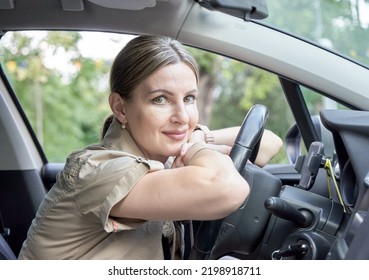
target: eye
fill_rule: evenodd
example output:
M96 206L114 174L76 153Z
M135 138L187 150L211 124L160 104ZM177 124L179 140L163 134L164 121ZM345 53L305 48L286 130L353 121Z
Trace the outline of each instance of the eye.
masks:
M163 104L167 103L167 98L163 96L159 96L155 98L151 101L154 102L156 104Z
M185 103L194 103L196 101L196 97L193 95L189 95L185 97L184 100Z

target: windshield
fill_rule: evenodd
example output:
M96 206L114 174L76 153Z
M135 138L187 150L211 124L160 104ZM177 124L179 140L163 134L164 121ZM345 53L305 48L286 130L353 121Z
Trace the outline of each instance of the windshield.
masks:
M346 56L369 67L369 53L368 36L369 14L369 0L303 0L297 1L283 0L273 1L268 1L269 16L261 23L269 25L284 31L301 37Z

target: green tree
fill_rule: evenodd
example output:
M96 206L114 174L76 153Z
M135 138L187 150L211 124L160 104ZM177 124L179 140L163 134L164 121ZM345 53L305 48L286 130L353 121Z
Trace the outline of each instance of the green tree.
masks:
M249 65L232 60L224 59L223 66L222 77L219 78L218 97L214 105L211 127L218 128L232 126L241 124L244 118L252 106L256 104L262 104L268 107L269 111L269 116L266 128L271 130L283 138L290 125L293 123L293 118L279 83L277 76L266 71ZM274 163L282 162L286 162L286 158L283 148L280 152L273 160Z
M199 123L206 125L210 125L209 124L212 118L212 114L214 99L215 92L218 82L218 76L221 69L222 57L218 55L209 52L205 52L201 50L193 48L189 48L189 51L198 63L200 79L199 84L199 91L200 93L197 102L199 113Z
M335 0L306 0L296 1L282 0L280 1L268 1L268 5L271 12L265 22L281 28L289 32L300 35L313 41L322 43L324 46L345 54L367 64L369 63L368 46L365 35L369 26L364 22L360 16L359 1Z
M82 56L77 46L82 36L76 32L64 32L52 31L35 34L26 32L16 32L7 34L6 42L3 49L6 69L12 85L49 160L63 162L68 154L74 150L98 141L101 126L108 113L107 96L107 88L103 81L106 81L110 63L106 61L96 60ZM65 53L69 60L65 62L70 71L66 72L57 65L58 61L50 63L59 52Z

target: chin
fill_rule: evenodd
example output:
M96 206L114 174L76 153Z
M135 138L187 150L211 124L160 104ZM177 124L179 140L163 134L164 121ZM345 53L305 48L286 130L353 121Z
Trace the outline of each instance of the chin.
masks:
M176 156L178 156L179 155L181 146L179 146L179 147L171 149L168 150L166 154L167 157Z

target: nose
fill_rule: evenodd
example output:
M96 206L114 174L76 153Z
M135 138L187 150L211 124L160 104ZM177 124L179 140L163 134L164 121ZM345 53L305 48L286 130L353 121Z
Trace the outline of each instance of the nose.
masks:
M183 103L181 103L176 106L174 106L172 115L171 120L173 122L184 124L189 122L189 114L187 110L186 105Z

